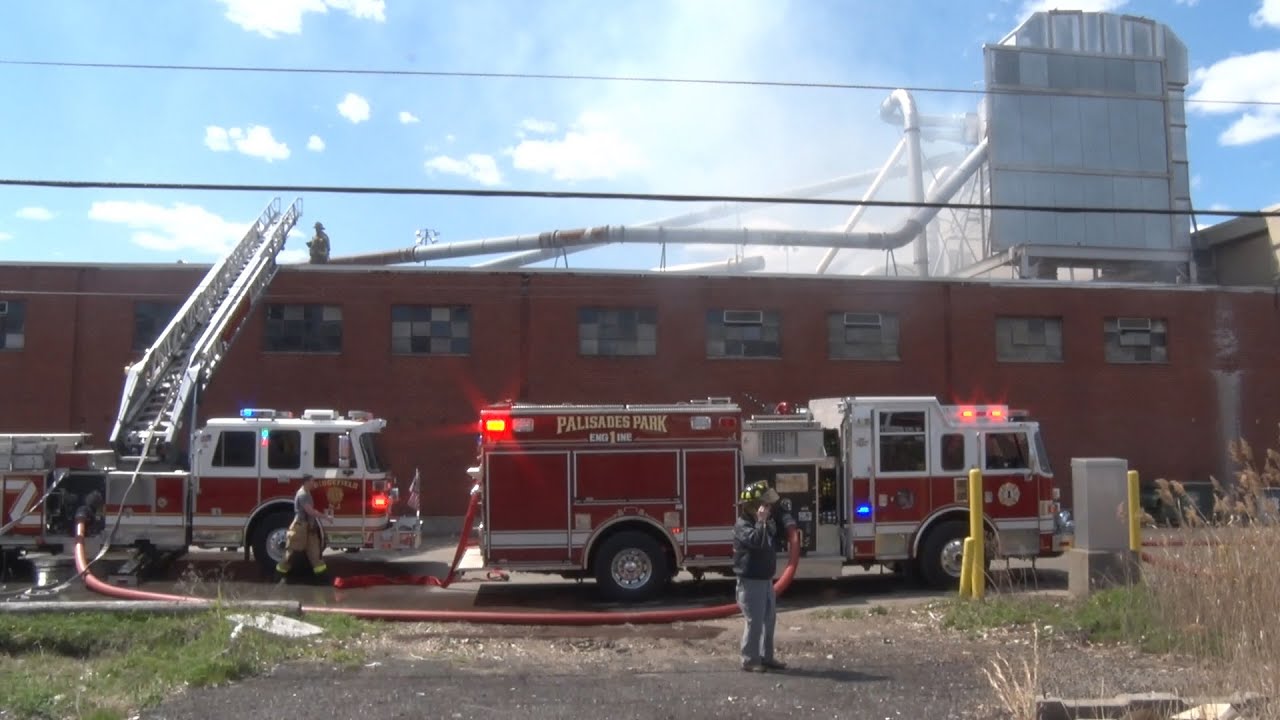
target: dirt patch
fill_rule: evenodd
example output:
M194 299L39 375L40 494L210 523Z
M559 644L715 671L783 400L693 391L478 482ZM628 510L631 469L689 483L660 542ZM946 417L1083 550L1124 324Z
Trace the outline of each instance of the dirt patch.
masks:
M1049 635L1036 637L1028 627L965 633L944 628L941 610L923 602L919 605L840 612L813 610L787 612L779 615L776 642L780 656L790 663L793 671L864 672L923 688L947 683L941 672L976 702L990 701L989 684L983 672L1001 657L1021 676L1026 662L1041 692L1071 696L1150 691L1202 691L1203 671L1180 659L1145 655L1129 648L1085 645L1071 638ZM481 673L572 672L623 673L669 672L674 668L733 668L742 624L734 618L688 625L581 628L488 627L464 625L421 625L393 627L370 648L390 659L447 661Z

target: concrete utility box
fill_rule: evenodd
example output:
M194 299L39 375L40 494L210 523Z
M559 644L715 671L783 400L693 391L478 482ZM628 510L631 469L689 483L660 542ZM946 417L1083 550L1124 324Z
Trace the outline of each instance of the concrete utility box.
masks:
M1069 591L1072 596L1083 597L1098 589L1135 582L1140 575L1139 557L1129 549L1127 499L1127 460L1115 458L1073 458L1071 462L1073 491L1073 511L1075 522L1075 546L1068 551Z

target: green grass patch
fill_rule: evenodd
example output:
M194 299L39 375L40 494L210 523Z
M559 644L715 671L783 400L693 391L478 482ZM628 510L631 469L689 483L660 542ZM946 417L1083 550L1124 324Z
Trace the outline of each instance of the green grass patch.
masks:
M1142 586L1102 590L1081 601L1021 595L990 595L979 601L957 599L949 600L942 604L944 626L973 634L983 630L1016 627L1038 626L1042 633L1064 636L1094 643L1109 644L1130 644L1148 652L1161 653L1178 649L1179 636L1161 616L1148 589Z
M350 643L366 632L367 623L343 616L306 616L306 621L325 628L324 634L303 638L283 638L246 626L233 641L230 636L235 624L218 611L188 615L79 613L0 616L0 706L18 718L125 718L137 710L153 706L178 688L218 685L257 674L289 660L320 660L342 664L359 663L364 656Z

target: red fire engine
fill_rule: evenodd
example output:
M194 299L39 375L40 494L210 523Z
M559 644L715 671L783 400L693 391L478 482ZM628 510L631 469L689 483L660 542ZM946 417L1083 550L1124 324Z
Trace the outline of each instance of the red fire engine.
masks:
M610 598L632 601L656 597L678 572L731 574L732 538L738 492L747 483L764 480L774 487L801 530L802 558L796 577L840 577L845 566L883 564L918 574L931 585L944 588L958 582L963 539L968 533L967 471L973 467L983 468L989 558L1035 558L1060 554L1071 538L1057 520L1059 496L1037 422L1012 417L1004 405L949 406L931 397L846 397L811 400L805 408L749 417L727 398L667 405L541 405L504 402L481 410L478 463L469 470L480 498L479 544L470 549L459 569L495 568L593 578Z
M416 548L419 535L411 522L397 526L391 515L399 493L377 444L386 421L361 411L307 410L300 416L264 409L244 409L238 417L210 419L184 439L179 431L190 413L193 423L198 398L276 270L276 257L301 213L300 200L283 211L277 198L227 256L215 264L142 358L129 367L109 449L86 449L87 433L0 435L0 551L69 553L78 519L87 521L92 541L139 551L122 573L126 576L155 560L183 554L189 547L242 548L269 570L281 557L294 494L307 474L319 480L314 504L334 521L322 527L327 548Z

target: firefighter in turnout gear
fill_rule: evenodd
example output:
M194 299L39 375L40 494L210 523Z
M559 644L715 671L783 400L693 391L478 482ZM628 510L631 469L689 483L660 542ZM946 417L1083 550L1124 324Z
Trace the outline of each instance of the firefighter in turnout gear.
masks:
M308 241L306 244L310 252L310 260L312 264L324 264L328 262L330 251L330 240L321 222L315 222L315 234L312 240Z
M276 566L277 572L283 576L287 576L291 569L291 560L295 552L304 552L312 568L313 574L318 577L327 572L327 566L322 559L322 545L320 523L323 518L332 525L333 519L316 510L311 493L316 488L316 481L313 476L307 475L294 497L295 516L287 531L284 557Z
M736 601L744 616L745 625L740 647L742 669L751 672L785 669L786 664L777 660L774 651L774 635L776 620L776 599L773 583L782 533L797 525L791 515L778 509L779 494L764 481L758 481L741 492L739 505L740 511L734 530L733 570L737 578Z

